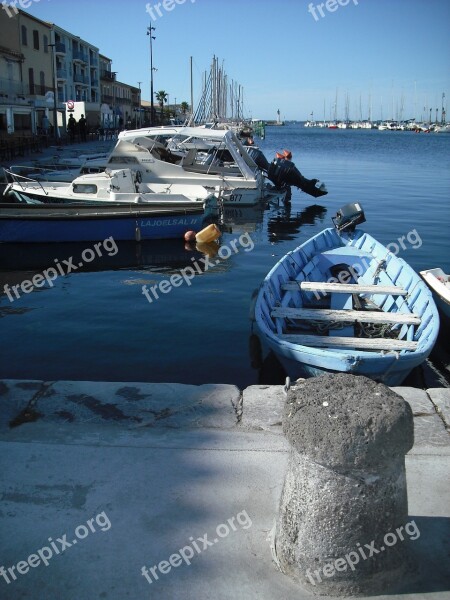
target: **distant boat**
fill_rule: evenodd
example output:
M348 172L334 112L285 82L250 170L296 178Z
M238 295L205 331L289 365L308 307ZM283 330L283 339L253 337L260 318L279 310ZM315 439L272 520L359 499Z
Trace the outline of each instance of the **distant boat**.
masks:
M420 274L431 290L432 290L433 296L438 307L446 318L450 320L450 275L446 274L441 268L430 269L421 271Z
M437 133L450 133L450 124L446 124L448 125L439 125L434 128L434 132Z
M439 329L439 315L430 291L413 269L371 236L354 227L366 219L359 204L351 204L342 208L334 219L335 227L324 230L282 258L267 275L259 290L255 306L255 320L262 338L278 357L290 377L313 376L328 372L345 372L367 376L390 385L400 385L409 372L428 357L436 341Z

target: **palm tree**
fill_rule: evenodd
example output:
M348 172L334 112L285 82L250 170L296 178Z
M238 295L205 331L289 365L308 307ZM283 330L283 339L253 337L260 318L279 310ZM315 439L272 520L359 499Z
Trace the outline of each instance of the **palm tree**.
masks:
M186 115L186 113L189 109L189 104L185 101L183 102L182 102L180 106L182 111L183 115Z
M155 93L156 99L158 101L159 105L161 108L161 123L163 122L164 118L164 104L167 100L168 98L168 94L163 90L162 90Z

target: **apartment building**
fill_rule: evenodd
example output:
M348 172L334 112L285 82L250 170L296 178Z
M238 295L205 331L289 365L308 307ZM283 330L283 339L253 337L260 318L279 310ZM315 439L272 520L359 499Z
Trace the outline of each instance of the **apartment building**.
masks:
M118 81L116 72L112 71L112 59L100 54L98 48L55 24L42 21L21 10L10 14L0 9L0 136L16 133L35 134L42 130L44 115L48 117L52 128L55 109L54 94L56 90L56 115L59 131L65 132L68 101L83 103L83 108L89 127L119 128L135 126L139 122L141 94L139 88Z
M4 11L0 11L0 29L1 35L0 58L0 133L12 133L25 134L36 133L41 125L44 113L52 119L50 112L53 107L53 77L52 56L50 43L52 34L50 25L22 11L11 17Z
M112 71L112 59L100 54L100 75L101 85L100 89L101 101L101 127L106 128L118 129L123 128L131 128L132 124L137 122L139 113L140 99L140 89L117 80L117 72Z
M86 107L86 118L90 127L97 126L100 112L100 82L99 49L91 44L55 25L51 25L54 36L55 63L58 100L63 103L70 101L79 102L84 102Z

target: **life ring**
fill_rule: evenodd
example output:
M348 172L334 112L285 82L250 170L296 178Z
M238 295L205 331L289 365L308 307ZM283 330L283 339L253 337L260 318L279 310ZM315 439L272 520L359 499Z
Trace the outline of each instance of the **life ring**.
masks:
M137 170L139 171L136 171L136 181L138 184L142 183L142 175L141 171Z

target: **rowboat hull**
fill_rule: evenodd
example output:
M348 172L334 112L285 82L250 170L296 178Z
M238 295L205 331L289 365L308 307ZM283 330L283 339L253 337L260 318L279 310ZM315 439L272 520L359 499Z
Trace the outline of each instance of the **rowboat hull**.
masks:
M324 373L343 372L367 376L390 385L399 385L413 369L422 363L430 355L439 331L439 316L430 291L410 266L369 235L359 230L351 234L340 234L334 229L326 229L283 257L267 275L259 291L255 306L255 320L263 342L272 349L291 378L320 375ZM339 279L337 285L330 283L330 272L343 265L349 267L354 278L346 293L342 293L346 288ZM363 305L363 310L354 310L353 302ZM337 309L336 302L342 304Z
M315 353L313 348L286 348L281 349L272 343L271 348L276 354L285 371L292 380L318 376L325 374L343 372L355 375L362 375L385 383L390 386L397 386L401 384L412 370L422 364L429 354L417 355L406 361L403 357L401 361L393 355L387 355L383 357L365 357L361 354L350 357L346 354L336 352L334 356L325 356L318 348ZM327 366L324 366L325 361Z

